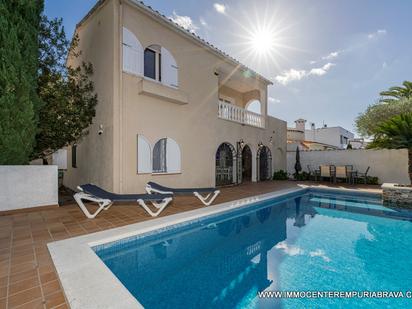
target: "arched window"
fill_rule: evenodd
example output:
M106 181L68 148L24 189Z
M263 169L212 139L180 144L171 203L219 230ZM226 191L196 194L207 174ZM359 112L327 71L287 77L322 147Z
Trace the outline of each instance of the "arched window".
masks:
M129 30L123 26L123 44L122 42L123 50L123 71L133 74L138 75L143 75L143 48L141 44L134 34Z
M163 138L156 142L153 148L153 154L152 167L153 173L177 173L181 171L181 154L179 145L173 139L169 138Z
M258 100L250 100L246 105L246 109L249 111L259 114L261 114L261 102Z
M144 76L163 83L164 84L171 87L178 88L178 68L175 60L171 53L165 48L158 45L151 45L144 50Z
M151 149L150 143L147 140L144 136L140 135L138 135L137 157L137 162L138 170L137 168L138 173L151 173L152 171Z

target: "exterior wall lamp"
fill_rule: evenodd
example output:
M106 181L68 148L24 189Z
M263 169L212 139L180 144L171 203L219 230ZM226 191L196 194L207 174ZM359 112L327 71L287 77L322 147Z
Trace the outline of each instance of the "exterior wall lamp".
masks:
M103 126L101 123L99 126L98 135L102 135L104 131Z
M273 136L274 135L270 136L269 144L272 145L273 145ZM275 131L272 131L273 134L275 134Z

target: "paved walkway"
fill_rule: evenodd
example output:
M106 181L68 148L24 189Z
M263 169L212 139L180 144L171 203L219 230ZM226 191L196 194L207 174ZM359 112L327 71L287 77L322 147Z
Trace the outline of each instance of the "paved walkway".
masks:
M152 219L146 212L135 204L113 206L108 212L102 212L95 220L87 219L75 204L61 207L51 207L40 209L27 210L5 214L0 214L0 308L68 308L51 259L46 246L48 242L59 240ZM300 185L308 185L342 187L366 191L381 192L379 186L373 186L355 185L357 186L323 184L306 182L301 183L289 181L269 181L260 183L251 183L222 189L220 196L216 199L215 204L255 195L293 187ZM178 197L162 212L161 217L203 207L197 199L190 197Z

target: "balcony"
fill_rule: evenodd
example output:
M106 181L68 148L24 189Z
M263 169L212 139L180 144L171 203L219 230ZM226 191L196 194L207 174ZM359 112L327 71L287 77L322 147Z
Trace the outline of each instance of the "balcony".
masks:
M239 123L243 125L247 125L260 128L265 128L265 117L261 115L247 110L238 106L221 101L218 101L218 116L219 118Z

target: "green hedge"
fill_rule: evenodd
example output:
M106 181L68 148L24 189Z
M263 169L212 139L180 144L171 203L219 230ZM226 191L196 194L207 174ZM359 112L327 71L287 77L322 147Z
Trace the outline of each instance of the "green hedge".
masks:
M273 180L288 180L288 175L286 171L282 170L279 170L275 172L274 171Z

